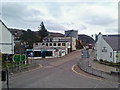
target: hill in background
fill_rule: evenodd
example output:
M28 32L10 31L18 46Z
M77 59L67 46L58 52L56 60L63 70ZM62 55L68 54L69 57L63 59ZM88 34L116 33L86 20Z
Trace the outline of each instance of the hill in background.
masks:
M95 44L95 42L93 38L87 35L83 34L79 34L78 36L78 40L81 40L83 45L90 44Z
M83 45L90 44L95 44L95 42L93 38L87 35L83 34L79 34L78 36L78 40L81 40L83 44ZM28 32L26 30L16 29L9 28L9 31L14 35L20 37L24 32ZM59 33L49 32L49 36L52 37L64 37L65 35L61 33ZM33 31L37 34L35 35L38 36L38 31Z

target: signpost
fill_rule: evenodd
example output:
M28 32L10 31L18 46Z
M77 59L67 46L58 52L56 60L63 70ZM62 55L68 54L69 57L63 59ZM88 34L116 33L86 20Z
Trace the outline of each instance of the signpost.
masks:
M89 52L89 50L82 50L82 52L81 57L84 58L89 58L90 57Z
M89 49L85 50L82 50L81 57L84 58L88 58L88 66L91 67L92 67L92 64L90 64L90 59L89 61L90 54L89 53Z
M15 54L13 57L13 62L16 63L17 63L21 61L25 61L26 59L26 55L25 54L19 55L21 54Z
M15 54L12 59L15 64L16 62L16 66L18 62L19 64L18 68L20 69L20 62L24 63L22 62L25 61L26 61L26 55L24 54ZM16 69L17 69L17 68L16 67Z

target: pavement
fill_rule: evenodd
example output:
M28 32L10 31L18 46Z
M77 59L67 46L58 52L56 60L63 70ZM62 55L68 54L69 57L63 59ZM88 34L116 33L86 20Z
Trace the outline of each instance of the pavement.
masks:
M101 64L98 62L94 61L95 54L94 51L93 53L91 49L90 52L89 51L91 58L90 56L90 60L89 58L91 65L92 63L92 68L106 72L107 72L111 73L109 72L114 71L117 69L115 67L109 66L102 64Z
M72 52L64 57L51 59L37 60L36 61L37 64L41 64L42 66L42 68L40 68L30 71L22 73L20 73L10 76L9 83L10 81L10 88L116 88L118 87L118 83L107 81L107 80L96 77L93 76L89 74L82 71L78 72L78 68L74 66L81 57L81 51L79 50L77 51ZM5 88L6 88L6 82L2 82L2 87Z

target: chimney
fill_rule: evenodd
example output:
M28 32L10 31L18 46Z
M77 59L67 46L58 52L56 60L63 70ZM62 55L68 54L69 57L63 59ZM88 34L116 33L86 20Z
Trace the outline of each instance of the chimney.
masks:
M101 32L98 33L101 34Z

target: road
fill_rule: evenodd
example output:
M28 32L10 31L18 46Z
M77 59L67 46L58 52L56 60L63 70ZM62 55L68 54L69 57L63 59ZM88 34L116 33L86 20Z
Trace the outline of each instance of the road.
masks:
M102 79L101 80L97 79L94 79L94 75L93 78L86 77L85 75L78 74L74 72L73 72L72 68L74 64L76 64L78 59L80 58L81 54L81 52L79 51L75 51L66 56L61 58L50 59L44 60L37 60L36 62L40 64L42 64L42 68L36 69L28 72L20 73L10 76L10 88L117 88L118 86L118 84L114 82L110 82L106 80ZM6 87L6 83L4 81L3 86L4 89Z

